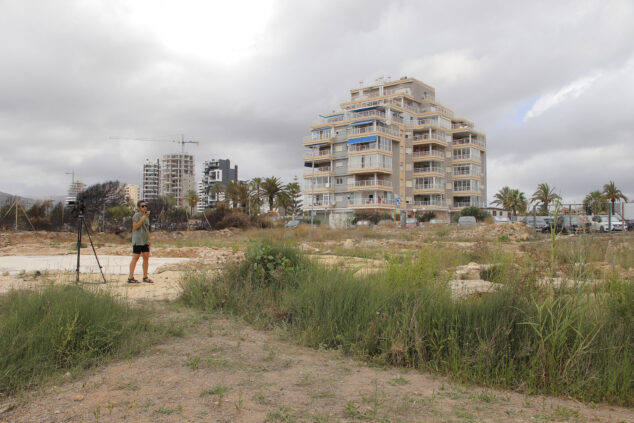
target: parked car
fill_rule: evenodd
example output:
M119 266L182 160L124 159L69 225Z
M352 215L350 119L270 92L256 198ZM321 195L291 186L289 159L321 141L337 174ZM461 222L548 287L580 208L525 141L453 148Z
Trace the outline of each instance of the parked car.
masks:
M526 216L525 219L526 226L534 229L537 231L542 231L546 226L547 228L547 220L548 216Z
M574 216L569 217L569 221L570 231L573 233L581 233L590 232L591 228L591 222L589 217L584 215Z
M301 222L300 220L289 220L284 226L287 228L297 228Z
M406 228L413 228L417 226L417 219L413 218L409 218L407 219L406 220Z
M444 220L440 219L432 219L428 222L431 224L444 224L445 222Z
M476 224L476 220L474 216L460 216L458 220L458 224L461 226L475 226Z
M634 219L628 219L630 220L626 220L626 222L627 230L630 231L634 230Z
M612 231L623 231L623 224L621 219L617 216L612 216L611 218L607 215L594 215L592 219L591 227L593 231L604 232L608 232L610 229L610 225Z
M546 225L541 229L541 232L546 233L550 233L554 230L557 233L564 233L564 234L568 233L568 227L567 229L565 218L562 216L558 216L556 222L554 217L547 217L545 220Z
M496 216L492 218L495 224L505 223L509 223L511 222L509 218L505 216Z

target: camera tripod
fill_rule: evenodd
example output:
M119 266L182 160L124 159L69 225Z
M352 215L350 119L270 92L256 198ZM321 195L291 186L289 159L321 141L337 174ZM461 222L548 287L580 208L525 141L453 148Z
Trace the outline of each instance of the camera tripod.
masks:
M88 227L85 222L83 210L79 209L77 216L78 220L77 233L77 259L76 278L76 282L79 283L80 281L80 264L81 248L82 232L82 228L85 228L86 234L87 234L98 266L100 270L101 275L103 279L103 283L106 284L106 279L102 269L103 269L99 261Z

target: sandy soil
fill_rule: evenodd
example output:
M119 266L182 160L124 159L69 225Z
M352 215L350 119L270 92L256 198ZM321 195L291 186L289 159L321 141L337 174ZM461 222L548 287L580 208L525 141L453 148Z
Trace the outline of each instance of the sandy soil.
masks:
M91 289L106 289L132 301L156 301L157 319L178 319L186 327L184 337L170 339L134 359L111 363L87 373L66 375L56 386L48 385L40 389L0 402L0 422L327 422L371 421L376 422L552 422L563 421L586 422L634 422L634 410L603 405L585 405L566 399L537 396L455 383L448 378L400 368L375 368L360 360L347 357L337 351L314 350L296 345L282 332L257 330L237 320L216 315L208 316L162 301L177 298L180 278L185 269L180 265L153 274L155 284L127 285L124 276L112 276L108 285L85 285ZM226 261L241 256L230 248L193 247L188 253L196 257L194 263L186 266L220 268ZM72 282L73 274L60 274L0 276L0 285L12 283L17 288L35 289L46 284ZM27 242L18 248L12 238L0 251L23 254L25 250L42 253ZM67 246L54 245L60 240L52 239L40 248L67 251ZM128 247L114 243L112 249Z

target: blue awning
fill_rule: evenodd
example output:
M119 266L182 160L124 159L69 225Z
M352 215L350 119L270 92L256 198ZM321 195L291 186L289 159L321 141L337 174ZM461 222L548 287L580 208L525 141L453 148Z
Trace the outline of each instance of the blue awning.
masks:
M356 109L352 110L352 112L355 112L369 110L375 109L379 106L370 106L372 107L368 107Z
M324 127L313 129L312 128L312 132L320 131L324 130L328 130L332 128L330 126L328 127Z
M372 142L377 141L377 136L368 136L366 137L356 138L348 140L348 144L352 144L368 142Z
M352 123L348 126L358 126L366 124L370 124L374 122L374 120L367 120L365 121L364 121Z

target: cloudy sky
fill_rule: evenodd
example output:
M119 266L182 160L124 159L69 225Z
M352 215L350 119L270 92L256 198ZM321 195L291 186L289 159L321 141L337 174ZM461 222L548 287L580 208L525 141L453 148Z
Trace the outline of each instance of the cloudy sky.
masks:
M302 138L317 115L335 109L362 80L367 84L382 76L412 76L436 88L436 98L488 134L488 199L504 185L522 189L530 197L539 183L548 182L568 201L580 201L586 193L612 180L630 199L634 199L634 2L628 0L566 1L456 1L322 0L309 2L289 0L223 1L165 0L0 0L0 191L32 197L65 194L72 172L88 184L114 179L140 185L143 162L180 149L173 139L200 140L200 146L189 144L185 149L196 156L198 173L203 160L226 157L239 166L240 179L276 175L287 181L302 173ZM160 139L156 142L122 140L113 137Z

